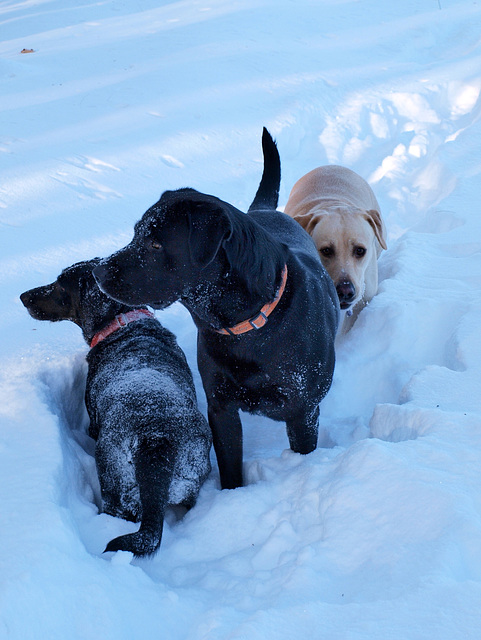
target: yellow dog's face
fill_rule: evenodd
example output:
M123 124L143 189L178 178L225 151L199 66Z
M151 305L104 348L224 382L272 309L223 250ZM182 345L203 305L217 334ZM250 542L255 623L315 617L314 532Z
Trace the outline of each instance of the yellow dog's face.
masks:
M381 249L386 247L382 231L382 225L378 212L347 209L341 208L327 212L318 212L311 218L309 231L319 252L321 260L334 283L339 297L341 309L348 309L356 304L362 297L366 289L377 289L377 275L376 262ZM375 282L369 281L375 278Z

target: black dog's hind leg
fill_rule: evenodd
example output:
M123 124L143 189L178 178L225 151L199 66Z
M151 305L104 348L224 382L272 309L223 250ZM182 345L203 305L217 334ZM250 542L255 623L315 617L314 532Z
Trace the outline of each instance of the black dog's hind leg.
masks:
M317 448L318 434L319 406L317 406L307 414L302 414L290 419L286 420L287 433L291 450L297 453L304 454L308 454Z
M243 485L242 461L243 455L242 424L237 410L233 409L230 410L226 409L214 408L209 404L208 413L209 423L212 432L214 448L218 464L221 484L221 489L233 489Z
M140 500L142 507L142 516L140 528L137 532L117 537L109 542L105 551L130 551L136 556L144 556L153 554L160 545L162 534L165 511L168 499L169 489L173 474L175 459L175 454L173 449L165 440L160 443L150 444L146 441L140 445L136 453L134 462L136 477L140 493Z
M100 431L95 450L95 457L102 498L102 511L112 516L134 521L140 521L141 509L138 489L135 477L134 465L130 461L124 448L109 437L109 431L107 429Z

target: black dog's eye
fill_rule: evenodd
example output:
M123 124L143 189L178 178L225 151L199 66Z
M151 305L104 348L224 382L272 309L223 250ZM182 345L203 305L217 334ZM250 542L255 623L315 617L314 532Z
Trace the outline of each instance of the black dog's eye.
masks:
M364 257L366 253L366 249L364 247L358 246L354 248L354 255L356 258L360 258Z
M330 247L325 247L319 250L320 253L323 257L330 258L334 256L334 250L333 248L329 246Z
M71 298L66 288L57 282L52 292L51 300L61 307L68 306L71 302Z
M155 240L152 240L151 243L151 248L155 250L159 250L162 249L162 244Z

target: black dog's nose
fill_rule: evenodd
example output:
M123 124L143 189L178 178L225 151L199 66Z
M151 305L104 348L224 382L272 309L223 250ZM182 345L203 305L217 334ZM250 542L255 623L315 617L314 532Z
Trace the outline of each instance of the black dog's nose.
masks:
M343 281L336 286L336 290L341 304L341 309L343 304L347 306L355 299L355 289L351 281Z
M31 290L27 290L29 291L24 292L19 296L21 301L25 307L29 307L28 306L31 302L32 297L31 292L32 294Z

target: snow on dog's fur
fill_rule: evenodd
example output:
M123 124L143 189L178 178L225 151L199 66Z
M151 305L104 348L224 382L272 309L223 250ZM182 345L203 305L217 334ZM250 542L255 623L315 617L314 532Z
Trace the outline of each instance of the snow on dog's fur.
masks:
M309 453L317 447L319 404L330 388L335 362L334 343L339 317L338 299L333 284L322 265L312 241L304 231L286 215L276 211L280 180L280 160L276 145L266 129L263 134L264 170L256 196L246 214L216 197L189 189L165 192L136 225L134 238L130 244L105 260L93 272L103 291L128 304L142 303L163 309L178 299L189 310L198 329L198 363L208 403L208 414L223 488L234 488L243 485L242 425L238 410L261 414L286 424L290 448L297 453Z

